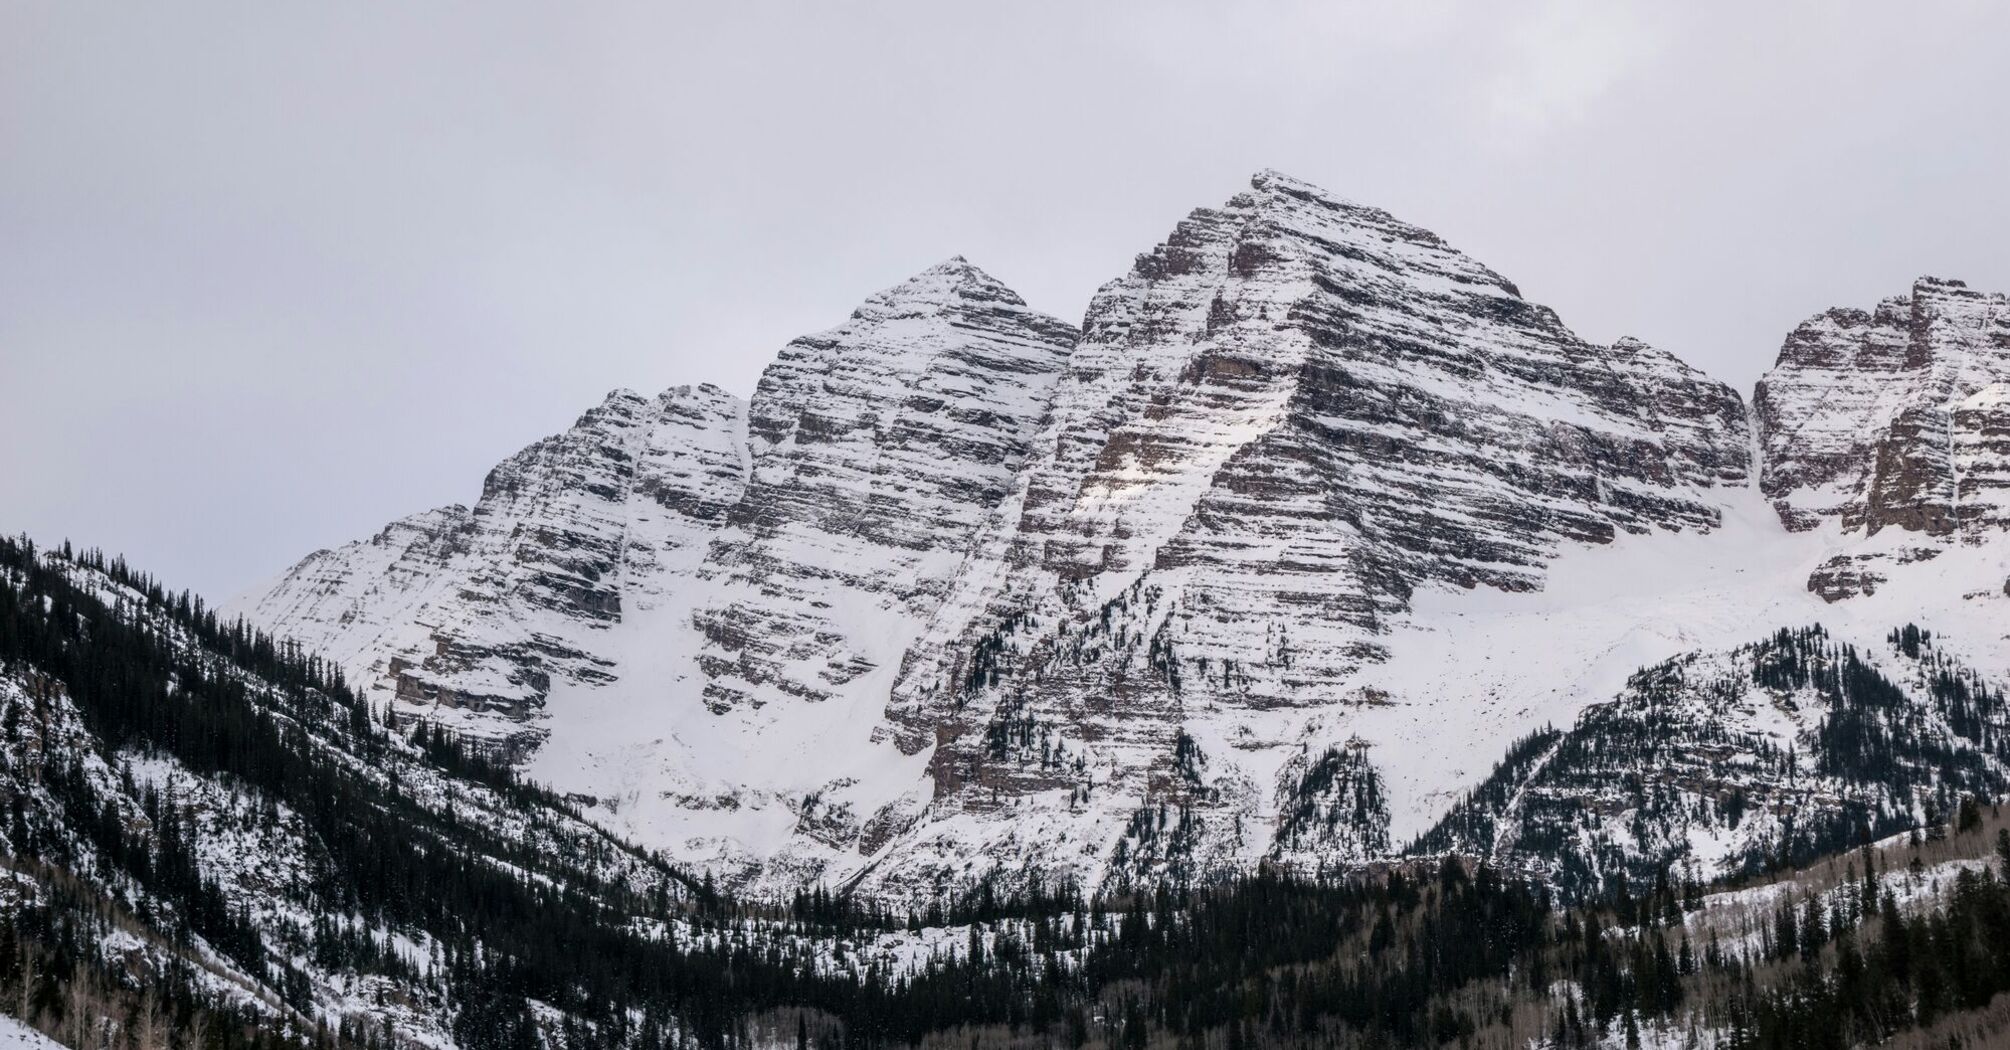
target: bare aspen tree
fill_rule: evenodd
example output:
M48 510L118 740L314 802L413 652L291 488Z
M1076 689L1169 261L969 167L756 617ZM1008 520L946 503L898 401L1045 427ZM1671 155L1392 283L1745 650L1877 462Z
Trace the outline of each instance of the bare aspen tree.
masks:
M95 1025L94 996L89 988L90 981L87 974L79 972L74 975L66 990L63 1026L66 1037L63 1041L73 1050L95 1050L96 1044L93 1039Z
M25 1023L33 1024L34 1019L34 992L40 977L40 953L31 946L24 945L21 962L21 981L14 1015Z
M132 1044L135 1050L170 1050L168 1036L168 1025L165 1012L158 998L151 994L143 994L132 1023Z
M208 1044L210 1022L207 1013L197 1011L180 1033L180 1043L182 1050L203 1050Z

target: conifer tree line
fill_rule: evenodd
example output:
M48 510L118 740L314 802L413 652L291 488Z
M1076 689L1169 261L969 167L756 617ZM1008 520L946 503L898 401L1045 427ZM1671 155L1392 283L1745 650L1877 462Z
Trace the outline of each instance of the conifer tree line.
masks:
M1923 1029L2010 988L2010 832L1997 861L1970 866L1934 906L1902 903L1873 851L1855 851L1853 875L1823 895L1784 894L1747 944L1689 935L1707 888L1675 868L1568 903L1517 875L1449 854L1326 879L1267 869L1219 884L1146 886L1111 899L1036 881L1009 892L987 882L914 913L816 887L777 907L740 902L614 839L577 833L577 810L434 726L375 715L329 662L267 637L94 552L43 557L24 541L0 541L0 672L35 687L0 714L0 734L13 746L48 730L41 709L64 697L80 712L98 757L125 781L110 793L75 760L0 770L0 777L31 778L55 803L54 822L10 798L3 875L31 878L42 890L0 914L0 1006L85 1048L393 1047L397 1034L361 1023L315 1024L303 958L320 971L380 975L448 1005L454 1039L465 1048L731 1048L794 1042L801 1050L900 1047L1146 1048L1588 1046L1669 1026L1704 1025L1726 1032L1732 1048L1849 1047ZM282 806L309 831L313 863L296 900L313 921L297 934L274 934L206 877L193 846L208 815L122 771L130 755L157 755L243 791L247 821ZM253 1015L175 965L137 981L92 950L114 929L143 929L179 948L201 943L279 992L284 1008ZM550 836L571 836L567 857L542 856L479 820L425 804L403 785L420 768L481 786ZM965 926L955 957L908 969L832 966L878 933ZM1952 670L1936 695L1976 713L1974 733L1989 734L2002 697ZM1950 844L1978 841L2002 822L1972 796L1950 807ZM431 965L416 964L382 934L389 929L435 945ZM1507 763L1525 765L1558 740L1550 729L1514 747ZM616 854L654 875L644 885L603 876ZM1759 673L1789 677L1817 672L1784 660ZM1912 628L1892 641L1931 652L1930 637ZM79 585L80 571L114 582L116 591ZM1863 707L1882 704L1874 683L1861 682Z

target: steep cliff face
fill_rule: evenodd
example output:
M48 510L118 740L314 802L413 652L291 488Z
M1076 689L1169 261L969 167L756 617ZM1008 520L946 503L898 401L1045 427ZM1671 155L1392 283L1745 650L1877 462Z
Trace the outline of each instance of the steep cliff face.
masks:
M1810 574L1809 588L1831 602L1874 591L1900 565L1932 558L1952 544L1984 545L2002 534L2002 387L2010 378L2010 298L1969 289L1959 281L1921 278L1908 296L1886 300L1871 312L1837 309L1811 319L1790 335L1773 370L1760 382L1754 401L1765 461L1760 484L1788 528L1805 531L1833 521L1843 537L1863 541Z
M791 342L764 373L749 408L752 476L708 554L705 574L717 587L696 619L704 635L705 703L715 711L782 700L821 701L877 670L882 695L903 651L938 602L977 529L991 519L1024 462L1051 388L1077 335L1071 326L1029 309L1016 294L959 257L868 299L843 326Z
M1245 866L1266 855L1358 856L1385 830L1285 818L1313 807L1376 813L1368 778L1349 775L1348 708L1378 702L1353 686L1421 585L1535 590L1558 547L1659 530L1710 530L1719 520L1709 490L1747 477L1750 444L1738 396L1640 342L1590 346L1501 278L1425 231L1270 172L1221 208L1196 212L1094 299L1034 459L996 530L983 539L895 688L891 712L900 747L931 752L935 799L922 823L940 855L982 854L1026 833L1027 811L1064 823L1082 873ZM891 857L868 877L894 880L940 873ZM970 840L942 847L940 821Z
M618 671L601 641L608 627L694 567L745 484L744 405L718 387L675 387L653 399L618 390L566 432L533 444L493 469L473 510L456 505L402 519L372 538L311 555L240 610L341 662L365 691L440 710L444 725L522 751L534 748L547 731L539 716L555 681L603 684Z
M1956 481L1954 529L1971 543L1983 543L1986 537L2010 532L2010 381L1992 383L1956 404L1951 419L1951 458Z

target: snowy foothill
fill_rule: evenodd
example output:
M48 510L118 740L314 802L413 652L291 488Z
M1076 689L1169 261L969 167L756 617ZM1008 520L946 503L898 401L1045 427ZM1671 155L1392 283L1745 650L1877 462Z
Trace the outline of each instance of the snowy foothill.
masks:
M68 1050L63 1045L14 1017L0 1013L0 1050Z

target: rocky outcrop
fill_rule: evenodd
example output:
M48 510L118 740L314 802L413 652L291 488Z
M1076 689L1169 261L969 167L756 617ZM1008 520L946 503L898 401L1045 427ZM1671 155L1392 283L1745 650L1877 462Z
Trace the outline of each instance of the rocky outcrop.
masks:
M1788 529L1806 530L1834 520L1843 536L1867 540L1888 533L1874 552L1840 555L1810 578L1810 587L1832 601L1867 592L1889 571L1868 566L1926 559L1950 542L1983 543L2001 533L2002 413L2000 391L2010 379L2010 298L1969 289L1959 281L1921 278L1908 296L1884 301L1872 312L1837 308L1804 323L1787 339L1775 366L1761 381L1753 400L1764 460L1760 485Z
M1951 415L1951 466L1955 478L1954 529L1971 543L1981 543L1988 536L2010 532L2010 381L1989 384L1956 404Z

